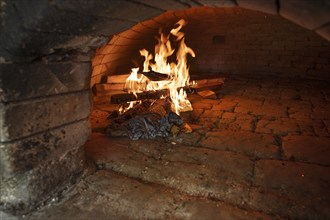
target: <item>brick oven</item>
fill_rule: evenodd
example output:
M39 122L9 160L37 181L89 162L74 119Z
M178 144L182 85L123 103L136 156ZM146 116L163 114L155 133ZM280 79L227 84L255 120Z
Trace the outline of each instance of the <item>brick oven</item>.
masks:
M0 60L0 162L1 187L0 219L26 217L30 219L89 218L185 218L223 219L288 218L329 219L330 155L330 0L182 0L155 1L151 0L69 1L56 0L35 2L0 0L1 9ZM110 137L105 130L109 122L107 118L118 106L110 103L110 96L121 90L122 86L109 80L127 75L133 67L142 66L143 60L138 51L144 48L152 52L159 29L170 29L180 18L188 21L184 29L186 44L196 52L196 58L188 57L191 78L205 81L222 76L226 80L221 88L212 88L212 98L190 93L193 111L182 114L182 118L190 125L192 132L180 132L170 139L132 140L126 137Z

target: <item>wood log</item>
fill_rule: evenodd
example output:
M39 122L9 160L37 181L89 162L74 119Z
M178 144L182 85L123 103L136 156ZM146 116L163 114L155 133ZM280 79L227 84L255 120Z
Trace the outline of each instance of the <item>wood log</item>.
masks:
M131 93L127 93L115 94L111 96L111 98L110 102L113 104L119 104L127 102L141 100L154 99L158 99L163 96L168 96L171 92L167 89L160 89L162 90L150 91L146 91L139 93L137 93L135 97L135 95ZM197 92L205 90L209 90L211 88L217 88L221 87L224 82L224 78L218 78L217 80L205 81L201 81L197 84L189 86L181 87L188 93ZM178 88L179 91L182 88Z
M151 71L147 72L142 72L142 74L146 76L149 80L154 81L160 81L167 80L169 79L169 75L162 73Z
M113 104L119 104L132 101L144 100L153 99L158 99L162 97L163 96L168 96L169 94L169 90L167 89L161 89L163 90L150 91L146 91L139 93L136 94L136 96L132 93L127 93L115 94L111 96L111 101L109 101Z
M214 92L210 90L204 90L202 91L198 91L197 94L204 98L211 99L216 99L217 97L215 93L216 92Z

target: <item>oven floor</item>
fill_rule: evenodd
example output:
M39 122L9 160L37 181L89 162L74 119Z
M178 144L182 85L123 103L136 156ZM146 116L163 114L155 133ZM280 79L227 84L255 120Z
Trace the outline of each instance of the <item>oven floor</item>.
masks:
M41 208L26 218L31 219L117 219L125 218L162 219L269 219L277 218L302 219L330 219L330 83L323 81L290 79L266 77L262 78L231 78L226 80L222 89L217 94L219 99L204 99L195 94L190 96L194 109L193 113L187 113L183 116L193 129L192 134L180 134L177 138L131 141L127 138L119 138L107 137L103 132L106 123L105 118L110 107L97 107L91 117L93 132L86 146L86 155L97 167L96 171L80 180L74 187L62 194L61 198Z

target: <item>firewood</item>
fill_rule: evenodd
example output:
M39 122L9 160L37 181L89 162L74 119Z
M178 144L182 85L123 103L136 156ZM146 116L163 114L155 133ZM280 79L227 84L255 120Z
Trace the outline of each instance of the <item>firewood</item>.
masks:
M214 92L210 90L204 90L202 91L198 91L197 94L204 98L212 99L216 99L217 97L215 93L216 92Z
M142 72L142 74L146 76L149 80L154 81L160 81L167 80L169 79L169 75L162 73L151 71L147 72Z
M119 104L132 101L143 100L154 99L158 99L163 96L164 97L168 96L170 93L169 89L160 89L162 90L150 91L146 91L138 93L137 92L135 96L133 93L127 93L115 94L111 96L111 101L109 101L113 104ZM187 93L191 93L193 89L193 91L199 92L204 90L208 90L220 87L223 83L223 79L222 81L218 79L217 78L218 82L217 83L215 79L214 81L208 84L209 81L204 81L202 82L207 84L197 84L195 85L182 87ZM178 88L179 91L182 88Z
M143 100L154 99L158 99L163 96L165 97L169 95L169 90L167 89L161 89L163 90L149 91L145 91L140 93L136 93L136 97L133 93L127 93L115 94L111 96L111 103L114 104L119 104L132 101Z

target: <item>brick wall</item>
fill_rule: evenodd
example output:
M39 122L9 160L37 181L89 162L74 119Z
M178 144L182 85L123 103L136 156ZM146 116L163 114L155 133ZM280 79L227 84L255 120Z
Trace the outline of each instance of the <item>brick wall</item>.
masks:
M186 42L189 47L193 48L196 53L196 59L189 59L191 74L215 73L238 74L269 74L278 76L316 78L329 78L330 66L330 43L312 31L297 25L279 16L236 7L224 8L215 8L205 7L203 8L193 8L181 11L171 11L147 21L141 22L130 29L114 36L109 43L98 50L93 61L93 74L92 83L100 81L103 75L128 73L132 67L138 66L142 67L143 59L139 54L139 49L146 48L153 53L153 47L156 43L155 37L160 28L169 29L182 17L189 22L183 30L186 34Z

